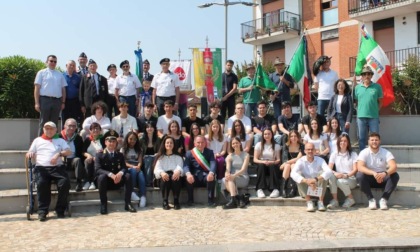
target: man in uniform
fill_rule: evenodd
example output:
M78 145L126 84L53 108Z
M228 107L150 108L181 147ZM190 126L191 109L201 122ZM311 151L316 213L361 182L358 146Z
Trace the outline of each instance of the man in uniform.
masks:
M71 151L66 141L56 136L57 128L55 123L51 121L44 123L42 136L38 137L33 141L29 150L25 157L30 158L36 158L36 165L34 171L34 175L37 188L38 209L39 221L45 221L48 214L51 200L51 181L54 180L57 182L58 192L58 197L55 210L58 218L64 218L64 212L67 207L70 183L67 173L63 165L62 157L70 155Z
M83 51L79 56L78 60L79 64L78 71L76 72L80 75L84 75L88 73L89 71L87 66L88 60L86 55Z
M131 204L131 195L133 190L133 186L130 174L126 166L124 155L117 150L117 141L118 135L113 129L104 134L106 147L104 151L96 154L95 163L95 169L96 173L101 205L100 210L101 214L108 214L107 205L107 189L117 189L124 185L125 197L125 210L131 212L136 212L136 209Z
M142 79L143 81L146 80L151 82L153 80L154 76L154 75L149 72L150 68L150 64L148 60L147 59L143 61L143 79Z
M194 144L196 147L186 153L184 164L184 172L186 175L187 182L188 200L188 205L192 205L194 202L193 191L194 187L207 187L208 193L208 207L215 207L216 205L214 201L215 177L216 167L216 163L213 151L205 147L206 145L206 140L201 134L195 137Z

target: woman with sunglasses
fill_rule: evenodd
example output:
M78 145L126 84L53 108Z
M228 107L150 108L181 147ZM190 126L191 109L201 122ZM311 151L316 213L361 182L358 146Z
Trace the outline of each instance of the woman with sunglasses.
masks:
M94 165L96 153L102 152L105 147L105 144L102 133L101 125L97 122L93 122L90 126L89 130L90 134L84 141L83 146L84 165L86 174L85 183L82 190L95 190L96 188L94 181L94 173L95 175Z
M328 106L327 113L327 119L330 120L334 117L338 119L341 130L349 133L351 123L353 114L353 100L350 93L350 88L347 82L343 79L338 79L334 85L334 94L331 99Z
M229 143L233 137L234 139L237 135L241 141L241 143L242 147L245 152L249 153L249 152L251 148L252 140L250 136L246 132L244 125L241 120L238 119L234 121L232 125L233 129L232 130L231 135L228 139ZM231 150L229 147L229 155Z

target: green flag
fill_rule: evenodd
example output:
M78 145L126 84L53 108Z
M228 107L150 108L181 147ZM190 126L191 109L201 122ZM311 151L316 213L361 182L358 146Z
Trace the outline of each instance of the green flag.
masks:
M258 63L255 79L255 83L257 87L266 91L277 91L277 88L275 84L270 80L268 75L267 74L263 69L261 63Z

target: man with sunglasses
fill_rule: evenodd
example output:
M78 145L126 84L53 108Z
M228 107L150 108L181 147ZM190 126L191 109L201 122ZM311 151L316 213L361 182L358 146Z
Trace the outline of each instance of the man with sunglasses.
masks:
M46 62L47 68L40 70L37 74L34 83L34 90L35 110L40 113L39 130L37 135L42 135L44 123L52 120L57 126L60 113L65 107L66 97L66 89L67 83L62 73L56 70L55 70L57 63L57 57L54 55L49 55Z
M361 152L366 147L367 137L369 132L374 132L379 133L379 111L382 106L383 93L382 88L379 84L371 82L374 72L369 66L365 66L361 73L363 82L355 87L355 91L354 98L357 103L357 121L359 140L359 148Z

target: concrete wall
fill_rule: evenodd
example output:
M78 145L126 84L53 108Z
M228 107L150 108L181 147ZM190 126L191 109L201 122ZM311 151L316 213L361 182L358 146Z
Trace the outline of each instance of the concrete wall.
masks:
M395 50L417 47L418 47L417 40L417 36L412 36L417 33L417 17L416 12L413 12L413 13L405 15L399 16L394 17L395 44ZM405 21L405 25L402 23ZM405 20L402 19L405 17Z
M39 120L37 119L0 119L0 132L2 132L2 136L0 142L0 150L25 150L29 149L30 144L37 135Z

